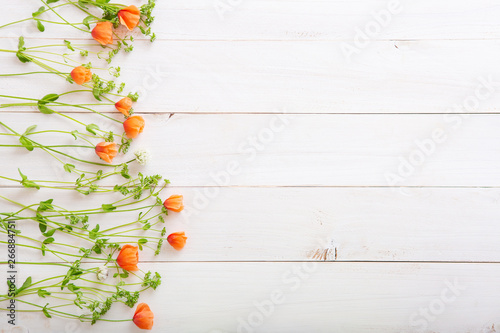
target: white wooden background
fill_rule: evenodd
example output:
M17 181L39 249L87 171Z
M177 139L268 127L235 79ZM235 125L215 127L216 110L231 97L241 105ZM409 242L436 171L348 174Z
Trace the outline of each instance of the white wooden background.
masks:
M392 1L372 0L158 0L155 29L159 39L154 43L138 40L133 53L117 58L126 82L146 93L134 110L146 115L147 129L133 145L150 147L155 160L143 171L162 174L173 182L168 192L184 194L187 208L183 213L169 216L167 225L172 231L185 230L190 239L182 252L169 251L145 264L163 273L163 286L145 298L155 313L155 332L441 332L493 332L500 321L500 147L500 1L488 0L400 0L398 12L353 57L346 57L341 48L353 45L358 31L377 24L372 13L388 9ZM76 42L89 37L79 31L48 26L42 35L30 24L0 30L2 48L14 48L21 33L31 45L68 39ZM91 328L59 319L47 320L41 315L19 315L20 324L32 332L139 331L132 325L99 323ZM37 161L22 168L33 178L48 178L60 172L42 153L2 149L2 175L17 175L15 160ZM69 123L26 107L1 111L0 119L21 130L34 123L41 128L62 128ZM0 79L1 94L39 96L64 89L64 82L55 79L41 85L19 76ZM40 4L35 0L2 3L3 23L29 16ZM27 69L9 54L0 54L0 73ZM0 181L1 194L26 198L14 184ZM29 199L35 202L42 194L34 192ZM96 117L77 113L83 120ZM256 136L258 149L250 146ZM221 16L216 6L226 8Z

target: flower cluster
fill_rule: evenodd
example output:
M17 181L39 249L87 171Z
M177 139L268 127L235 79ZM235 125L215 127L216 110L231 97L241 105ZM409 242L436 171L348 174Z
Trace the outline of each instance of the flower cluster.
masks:
M40 253L47 261L21 263L27 266L46 265L58 271L56 275L40 278L36 282L30 275L19 289L12 285L14 292L0 296L0 300L15 300L30 308L22 311L38 311L48 318L56 316L94 323L98 321L132 321L140 329L152 329L154 314L146 303L137 303L143 291L157 288L161 283L161 274L143 270L140 252L150 250L156 255L162 253L164 241L177 251L185 246L187 238L184 231L166 232L165 219L169 212L180 212L184 209L183 196L175 194L165 198L163 192L170 182L159 175L145 175L130 168L132 164L146 165L152 156L147 149L137 149L132 160L114 162L126 156L135 139L144 131L146 123L142 116L134 114L133 107L139 96L135 93L122 94L126 84L114 82L120 75L120 67L106 67L120 50L131 51L134 38L126 34L137 28L153 41L155 37L150 28L153 18L154 0L150 0L140 7L115 4L107 0L39 0L44 4L31 17L4 25L0 28L27 21L34 21L42 33L46 24L62 24L88 33L98 44L76 44L66 40L56 44L27 47L21 35L17 50L0 50L11 54L28 67L36 66L39 70L22 73L1 74L7 76L51 74L79 87L78 89L48 94L42 97L0 95L11 102L0 104L0 109L30 105L49 117L59 116L74 123L75 128L37 130L37 124L19 130L4 121L0 122L0 147L16 148L25 152L40 151L57 162L64 176L64 180L37 179L23 173L21 164L17 175L0 175L1 180L21 185L24 191L38 191L44 195L72 191L81 196L76 209L49 197L39 202L22 202L0 194L0 199L18 207L10 211L0 212L0 233L9 236L13 232L17 238L16 245L26 250ZM118 302L136 310L127 319L108 319L105 314ZM85 15L80 24L70 23L63 16L62 7L70 7ZM91 61L81 63L80 57L93 57L92 61L105 61L104 68L94 66ZM47 144L44 140L55 138L74 142L61 144ZM68 112L74 109L86 113L85 121ZM93 99L91 103L73 101L90 93ZM87 120L100 117L100 126ZM111 219L110 214L120 214L120 219ZM104 79L102 72L107 73L114 78ZM92 51L95 45L106 51ZM34 234L30 224L34 225L39 233ZM59 21L52 21L49 15L55 15ZM119 220L121 224L114 226L114 220ZM30 200L31 196L25 195L23 200ZM0 240L5 245L10 241Z
M49 199L36 203L25 204L0 195L0 199L16 204L21 208L10 212L0 213L0 233L7 235L12 231L8 225L14 221L22 221L24 226L30 223L37 225L40 232L40 237L24 233L21 228L15 230L18 240L16 245L31 251L37 250L44 256L54 256L65 264L50 263L53 261L26 264L38 264L62 266L66 269L65 273L35 281L30 278L15 293L16 300L39 309L49 318L53 316L61 316L94 323L100 320L108 320L104 316L114 303L121 302L133 308L141 292L150 288L155 289L161 284L161 276L157 273L142 274L140 255L140 251L149 248L159 256L165 239L175 250L180 250L185 246L187 237L184 232L173 232L167 235L166 227L161 227L169 211L181 212L184 208L181 195L172 195L162 201L161 195L169 181L161 182L161 175L145 176L139 173L138 177L133 179L128 173L119 175L128 181L111 189L94 183L94 193L116 194L123 198L96 207L81 209L70 209ZM67 289L67 293L74 294L75 300L69 298L66 307L77 306L82 309L88 309L90 313L77 315L63 311L49 301L43 307L24 299L25 297L35 294L47 301L52 297L59 300L65 298L58 289ZM47 187L51 192L77 189L79 180L74 184L65 183L63 187L54 186L57 182L31 180L20 171L21 179L1 178L20 182L24 187L42 190ZM101 215L106 216L110 213L138 212L138 216L117 226L104 228L98 223L91 223ZM153 323L146 320L152 316L134 317L133 321L141 328L150 328ZM134 291L131 287L137 284L124 282L129 276L138 278L142 289ZM109 271L114 271L113 277L116 281L109 283ZM115 292L105 288L110 286L116 286ZM10 299L9 295L0 295L0 299ZM135 314L143 308L139 305ZM95 267L83 267L90 264ZM107 174L100 174L101 179ZM9 240L0 243L8 244ZM91 281L93 286L86 285ZM158 213L151 213L156 209Z
M28 18L5 24L0 26L2 28L12 25L28 21L35 21L39 31L44 32L46 28L44 24L50 24L65 25L81 31L90 33L93 39L94 39L104 46L113 43L113 37L118 38L118 50L123 47L128 52L134 48L129 43L133 41L133 37L121 37L116 33L115 29L122 25L130 32L137 27L143 35L148 36L152 42L156 37L150 27L154 20L152 13L155 6L155 0L150 0L139 8L133 5L127 6L119 4L110 3L110 0L81 0L77 1L69 0L40 0L44 4L36 10ZM61 7L75 7L82 14L81 23L70 23L64 16L64 11L60 11ZM57 21L51 20L50 14L52 14ZM96 10L100 11L100 15L95 14Z

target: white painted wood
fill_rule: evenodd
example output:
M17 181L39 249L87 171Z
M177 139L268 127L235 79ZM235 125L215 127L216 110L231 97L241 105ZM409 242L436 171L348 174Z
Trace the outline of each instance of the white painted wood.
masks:
M170 213L164 225L168 233L185 230L189 240L183 251L175 251L165 242L162 255L154 257L149 249L140 253L141 260L166 261L285 261L304 260L335 261L485 261L498 262L500 247L498 240L500 229L496 221L498 214L499 189L478 189L432 188L395 190L384 188L301 188L286 187L250 188L240 187L226 188L178 187L172 186L164 192L164 199L175 192L184 195L186 210L181 213ZM4 189L2 195L28 205L52 198L55 204L71 209L94 208L113 201L114 196L94 194L87 196L65 191ZM90 216L91 229L99 222L101 230L135 220L138 213L114 213ZM24 249L19 255L20 261L61 261L49 254L42 258L40 251ZM37 224L31 221L17 223L23 234L42 240ZM13 211L14 207L1 200L0 212ZM59 244L69 239L59 232L54 237ZM69 243L78 246L89 246L89 244L72 238ZM4 246L0 246L0 253L5 253ZM24 244L33 243L19 238ZM148 231L149 236L159 236ZM55 250L64 249L56 246Z
M500 141L499 118L494 115L476 115L464 118L458 115L313 115L173 115L146 115L146 129L134 143L131 152L140 147L148 147L154 156L148 167L136 169L149 173L161 173L177 186L350 186L500 186L500 155L494 143ZM67 179L67 173L62 171L59 162L47 159L43 152L7 148L2 151L5 159L20 161L48 161L40 164L23 163L22 170L32 179ZM38 124L40 129L75 129L74 125L68 121L63 121L55 115L31 114L29 120L14 113L2 114L2 119L20 132L30 125ZM78 119L95 122L101 127L120 131L119 126L110 127L110 121L102 122L96 116L79 114ZM74 143L74 138L68 134L65 138L50 136L40 140L48 144ZM75 150L75 154L99 162L92 149ZM17 162L4 166L3 175L17 177ZM115 158L117 164L133 158L130 152L128 156Z
M496 14L498 3L491 0L466 1L434 0L415 1L363 0L352 1L346 0L312 1L274 0L270 1L254 0L231 1L227 0L174 0L156 2L154 30L160 39L203 40L247 40L251 39L268 40L353 40L357 33L356 27L365 32L368 22L376 22L374 14L392 8L396 9L389 20L382 16L379 20L381 29L371 28L376 39L499 39L499 24ZM39 33L33 24L29 23L23 26L15 26L4 31L11 33L21 32L32 38L48 37L55 38L86 37L86 34L75 29L61 29L57 26L47 26L45 33ZM38 0L25 0L22 5L15 2L7 2L3 4L4 10L10 14L0 20L1 24L28 17L42 4ZM68 10L67 17L75 19L70 22L80 22L85 17ZM146 2L133 0L126 3L142 4ZM47 19L56 17L47 13L42 16Z
M155 313L154 332L266 332L371 332L495 332L490 328L499 324L496 310L500 305L498 279L499 265L482 264L347 263L163 263L148 265L148 269L161 272L164 284L154 293L139 300L147 302ZM56 319L46 320L43 315L31 314L19 314L20 324L38 332L81 332L89 330L87 325ZM132 323L100 323L91 328L91 332L106 332L111 329L123 332L140 332ZM134 310L118 305L107 314L108 318L125 318L133 315ZM283 294L272 311L261 310L268 315L262 315L255 303L269 305L272 295ZM42 269L32 273L35 277L48 275L52 269ZM245 330L241 322L250 320L255 326ZM419 311L427 311L430 319L426 321ZM18 277L25 278L27 271Z
M139 112L212 113L453 113L469 112L476 113L498 113L500 100L500 77L494 69L500 56L500 45L495 41L487 40L425 41L380 41L370 44L358 54L349 58L340 50L344 42L238 41L160 41L153 43L137 41L134 52L116 58L115 65L121 66L123 75L117 82L127 82L127 91L138 91L143 95L134 108ZM1 94L39 98L49 93L60 93L79 88L58 77L45 75L9 77L9 90L2 90ZM26 72L41 70L37 65L20 63L13 53L0 53L0 73ZM16 48L17 42L15 38L0 40L4 48ZM74 102L93 103L93 97L87 93L82 99L71 97ZM27 41L28 46L55 42L46 39L39 41ZM91 60L95 67L103 64L92 58L78 58L81 63ZM100 109L105 112L115 112L111 105ZM59 66L60 71L69 72L73 67ZM95 70L106 78L107 72ZM0 103L10 103L7 99L1 98ZM19 109L26 111L33 109L24 107Z
M498 322L498 217L500 155L498 151L498 76L495 70L500 59L498 4L490 0L466 1L401 1L402 11L351 58L342 51L360 37L358 31L377 24L372 14L388 7L388 0L329 1L254 0L234 1L221 19L212 0L158 1L155 29L159 38L153 45L137 36L135 51L116 59L130 88L145 91L135 110L146 115L147 129L133 145L151 148L155 160L147 167L132 170L163 174L175 184L164 194L180 193L185 196L186 211L168 216L167 231L185 230L189 238L185 250L178 252L169 248L158 258L141 252L141 268L161 271L164 283L156 292L141 297L156 313L155 331L224 333L229 332L494 332ZM16 177L18 165L31 178L68 179L59 166L39 152L1 149L1 174ZM89 34L47 25L47 31L41 35L30 23L0 30L0 48L16 48L18 36L24 35L29 45L59 42L62 38L87 43ZM33 332L138 332L132 324L101 323L93 327L34 314L19 314L20 323ZM41 97L47 93L66 91L75 87L51 77L19 77L0 80L0 94ZM24 107L0 111L0 119L21 131L33 123L43 128L76 129L72 123ZM75 207L89 203L78 196L19 190L19 186L0 180L0 194L31 202L52 197ZM36 0L1 4L5 14L0 23L29 16L41 4ZM21 64L10 54L0 53L0 73L36 70L32 64ZM268 301L275 291L284 292L284 301L264 316L256 304ZM22 266L20 280L31 274L35 279L54 273L53 268L34 269ZM77 118L117 131L121 130L98 117L74 113ZM273 138L259 149L251 150L249 140L257 136ZM132 316L133 309L113 308L108 317ZM29 251L20 251L21 260L47 260ZM46 144L73 141L47 135ZM97 159L92 151L76 150L77 156ZM395 183L386 180L389 174L402 176ZM93 196L86 199L105 201L112 197ZM243 329L242 320L259 322ZM492 115L459 115L465 111ZM11 207L0 201L0 212ZM115 112L111 104L100 111ZM1 320L0 330L11 331ZM98 223L115 224L104 217ZM234 174L227 178L221 175L232 170ZM426 320L421 311L430 311ZM456 283L463 289L449 288Z

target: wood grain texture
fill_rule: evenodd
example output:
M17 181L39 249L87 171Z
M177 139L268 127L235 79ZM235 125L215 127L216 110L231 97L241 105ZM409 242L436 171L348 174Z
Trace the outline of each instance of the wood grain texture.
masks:
M134 168L150 174L161 173L177 186L423 186L500 186L500 156L496 143L500 140L499 119L496 115L475 115L464 118L460 115L227 115L175 115L161 114L146 116L147 129L135 142L129 155L115 159L116 164L133 158L132 151L140 147L147 147L153 153L153 161L145 168ZM55 115L31 114L28 121L14 113L4 113L1 118L20 133L31 124L38 124L40 129L61 129L74 128L72 124ZM47 163L35 164L24 163L21 170L32 179L46 179L67 177L56 160L46 159ZM21 161L43 160L47 155L40 151L29 152L18 148L7 148L2 151L6 159ZM119 132L120 128L89 114L77 114L77 119ZM73 143L71 134L64 137L48 135L41 141L48 144ZM97 162L98 158L91 149L68 150ZM18 163L5 165L3 173L10 177L18 177Z
M199 333L288 332L300 333L308 331L321 332L419 332L491 332L492 325L497 326L499 322L496 309L500 306L498 280L499 266L489 264L421 264L389 263L161 263L149 265L148 269L159 272L164 276L163 283L153 295L143 295L155 313L155 332ZM34 322L38 323L37 332L83 332L89 329L87 325L70 323L59 319L46 320L42 314L19 314L20 324L32 328ZM88 331L105 332L118 329L122 332L140 332L132 323L110 323L100 322ZM120 318L133 315L133 310L118 303L108 314L108 318ZM44 276L50 274L42 267L34 276ZM19 279L25 278L28 272L24 270ZM269 305L272 300L276 301L276 306ZM427 319L420 311L427 313Z
M498 3L491 0L463 1L401 0L399 13L382 18L391 1L375 0L174 0L157 2L155 29L159 40L152 44L136 33L135 51L117 57L127 89L143 93L134 110L146 117L146 131L133 143L132 150L145 146L153 152L153 161L146 167L132 166L132 172L160 173L173 182L163 195L184 194L186 211L168 216L165 226L168 232L186 230L189 240L183 251L175 251L166 245L160 257L143 250L140 267L162 273L163 283L157 291L140 297L155 311L155 332L232 333L378 332L493 333L498 326L499 288L498 203L500 199L500 109L499 38ZM18 166L31 179L74 180L60 165L41 152L1 147L0 175L18 178ZM27 47L70 40L75 44L92 42L87 33L52 25L40 34L31 22L0 30L0 49L16 49L18 36L25 36ZM32 332L139 332L132 323L99 323L93 327L37 314L18 312L19 323ZM111 200L112 196L88 196L49 191L22 190L19 184L0 179L0 194L28 204L51 198L74 207L95 206ZM38 97L71 90L75 87L54 76L0 78L0 95ZM57 116L40 114L35 108L25 106L0 110L0 120L21 132L34 123L41 129L85 130ZM40 5L39 0L6 1L0 24L30 16ZM38 70L33 64L21 64L13 54L0 52L0 74ZM120 133L121 126L77 109L61 108L78 119ZM52 267L21 265L19 281L31 275L35 281L56 272ZM28 262L60 261L22 248L17 258ZM74 143L71 136L47 135L39 139L47 144ZM108 319L133 315L133 309L117 306L109 312ZM99 161L91 149L68 149L74 155ZM109 227L119 222L104 215L91 220ZM94 103L89 93L70 98L73 103ZM97 110L120 119L111 103ZM60 69L65 73L87 58L78 58ZM26 234L40 235L35 225L22 225ZM364 31L384 25L365 42ZM0 135L0 144L18 143L15 139ZM0 330L14 333L2 318ZM0 212L13 207L0 200ZM115 160L119 163L130 159L132 152ZM64 10L76 23L83 18ZM5 292L5 283L0 281L0 293ZM0 258L8 252L0 245ZM0 97L0 104L13 101Z
M188 236L188 244L183 251L175 251L165 242L161 255L154 257L149 249L141 252L141 261L295 261L299 260L328 261L481 261L500 262L498 239L500 235L496 221L498 215L499 189L452 189L441 188L405 189L396 190L384 188L297 188L290 187L264 188L229 187L221 188L193 187L173 187L166 189L163 198L175 193L184 195L187 209L179 214L170 212L165 224L154 228L161 229L165 226L168 233L185 230ZM89 196L63 191L2 189L2 195L28 205L52 198L55 204L73 209L96 208L101 204L114 201L115 196L97 194ZM137 213L106 214L90 216L91 227L100 224L102 230L135 220ZM49 254L42 258L40 251L21 249L19 261L61 261ZM21 222L17 224L24 234L42 240L37 223L30 221ZM69 239L63 233L57 232L54 237L59 244ZM14 207L1 200L0 211L12 211ZM87 246L85 242L71 239L70 244L77 246ZM20 238L19 242L38 245ZM0 249L0 254L7 251L4 244ZM49 246L56 250L65 250L59 246Z
M136 51L116 58L116 62L122 69L122 77L116 81L128 83L126 91L139 91L142 97L135 106L136 112L215 113L462 113L498 113L500 100L500 75L496 69L500 53L500 46L495 40L424 41L379 41L371 43L357 55L348 58L342 51L343 42L267 41L178 41L136 42ZM75 84L71 85L56 76L9 77L9 91L11 95L38 98L50 93L60 93L75 89ZM0 73L26 72L40 70L35 64L21 64L13 53L0 53ZM17 38L0 40L4 48L16 49ZM80 98L72 97L75 102L93 103L91 95L87 94ZM26 42L30 46L55 42L45 39ZM65 73L81 62L76 61L60 68ZM111 105L100 109L105 112L115 112ZM21 107L18 111L34 111L28 107ZM11 103L9 99L1 98L0 103ZM76 57L82 62L89 62L87 58ZM106 71L95 70L106 78ZM104 65L92 59L94 66ZM37 78L46 83L41 86Z
M360 0L353 1L345 0L315 0L311 1L277 0L268 1L258 0L174 0L157 2L154 29L160 39L207 40L353 40L357 33L356 27L364 32L368 23L375 21L374 14L388 9L394 1L398 10L388 19L380 17L381 29L374 37L385 40L404 39L496 39L500 37L498 20L496 14L498 3L490 0L465 1L427 0L420 1ZM86 38L86 33L73 29L61 29L57 26L49 25L44 33L39 33L34 25L28 25L24 28L15 26L4 31L18 34L22 32L29 37L37 37L66 38L71 37ZM0 24L28 17L39 8L40 4L37 0L25 0L22 6L15 2L4 3L4 9L10 15L0 20ZM74 15L72 22L81 22L85 15ZM43 17L57 19L54 14L46 13ZM144 2L132 0L127 2L139 4ZM68 15L73 12L67 10Z

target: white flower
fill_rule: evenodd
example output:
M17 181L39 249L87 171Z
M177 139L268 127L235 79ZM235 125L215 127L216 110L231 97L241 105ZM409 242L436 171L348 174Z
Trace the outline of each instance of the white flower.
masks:
M135 151L134 154L136 157L137 162L142 165L146 165L149 162L151 158L151 154L149 150L143 149L139 149Z
M100 281L105 281L108 276L108 268L105 266L100 266L97 271L97 279Z

